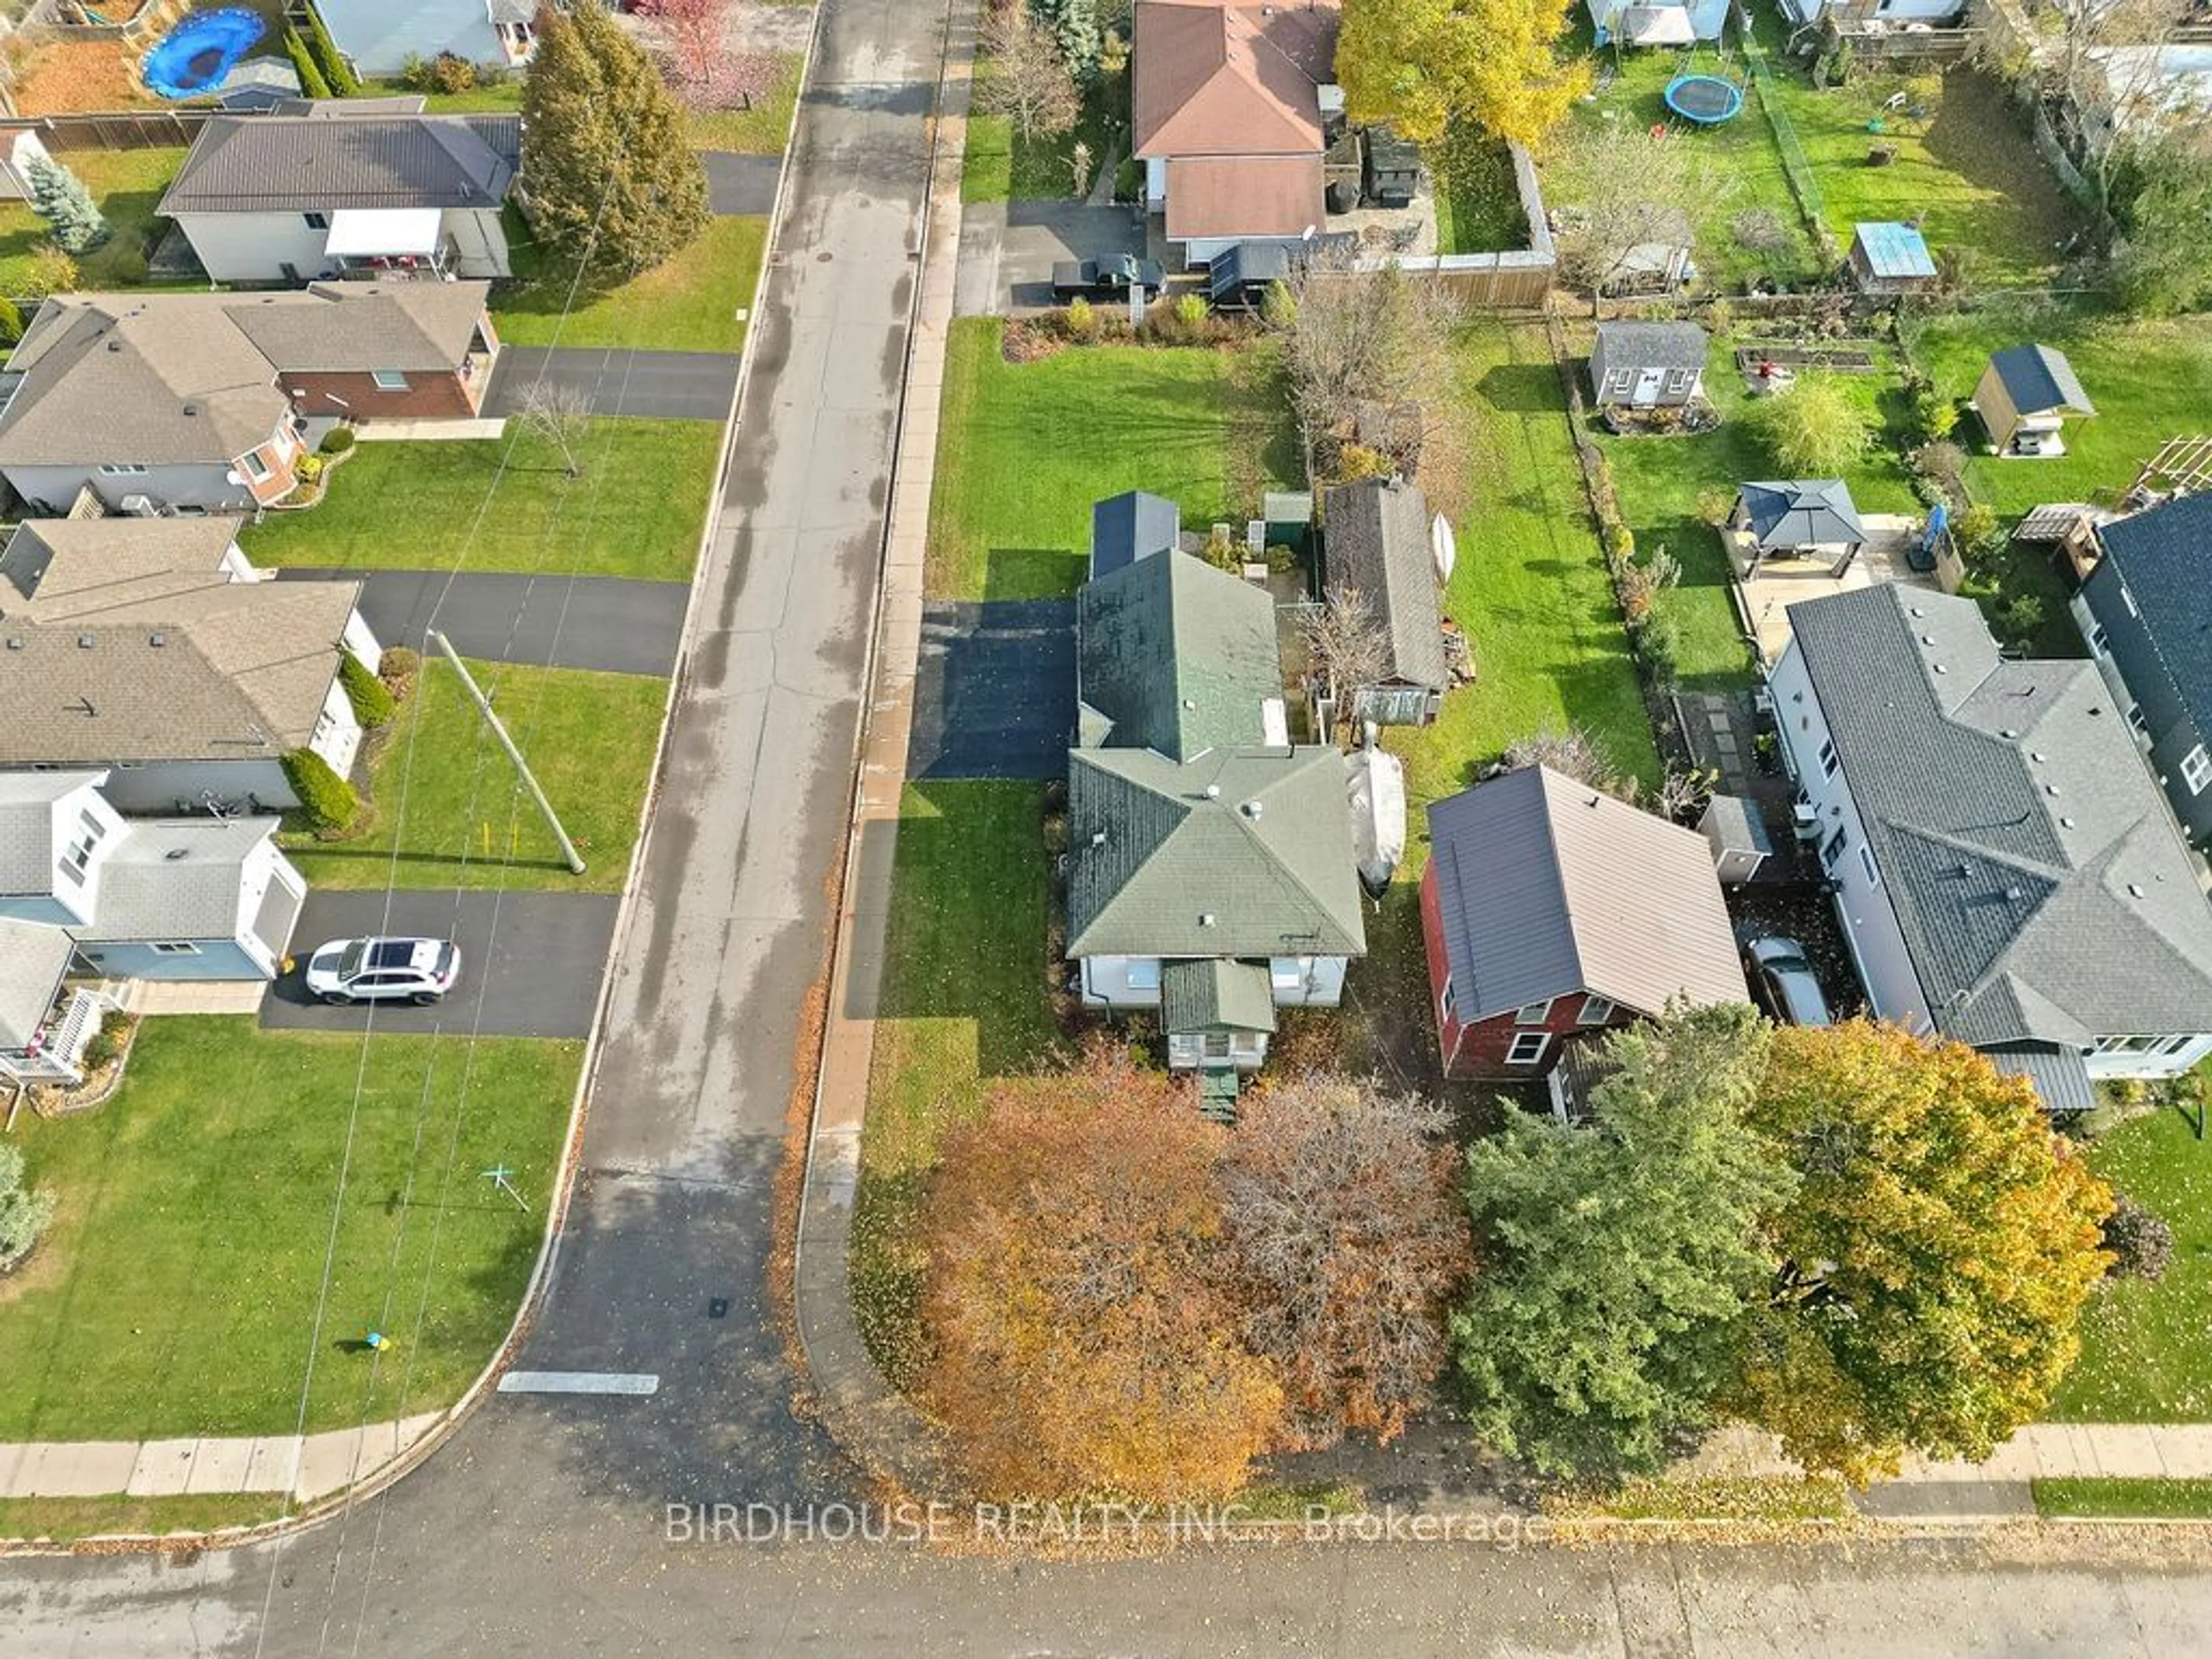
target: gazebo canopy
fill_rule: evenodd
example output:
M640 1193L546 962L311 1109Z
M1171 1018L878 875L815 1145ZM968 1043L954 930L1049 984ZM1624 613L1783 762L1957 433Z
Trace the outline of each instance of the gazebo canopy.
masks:
M1762 552L1802 548L1856 546L1866 540L1866 532L1846 485L1839 479L1756 482L1745 484L1741 491L1745 520L1755 544Z

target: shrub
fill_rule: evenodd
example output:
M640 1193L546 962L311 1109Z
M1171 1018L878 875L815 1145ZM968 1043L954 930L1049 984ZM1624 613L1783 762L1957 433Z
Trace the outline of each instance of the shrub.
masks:
M471 61L448 51L438 54L430 63L428 72L430 91L441 94L453 95L470 91L477 83L477 66Z
M1240 573L1243 562L1244 549L1228 526L1218 523L1210 529L1204 550L1205 561L1217 568L1233 574Z
M351 650L343 653L339 673L340 680L357 721L365 729L375 729L388 724L396 711L396 702L390 690Z
M376 674L396 702L403 702L411 694L421 669L421 659L418 653L409 648L396 646L384 648Z
M1185 329L1194 331L1202 328L1210 314L1206 299L1196 292L1182 295L1175 303L1175 314L1177 320Z
M319 448L323 455L333 457L347 453L355 445L358 439L354 429L348 426L336 426L327 432L320 441Z
M307 23L305 43L325 83L335 95L341 97L357 97L362 90L361 82L343 54L340 52L316 10L313 7L306 8Z
M339 775L319 753L304 747L288 751L281 762L288 784L301 803L299 810L308 829L319 837L343 835L360 816L360 799L349 782Z
M0 344L13 344L21 339L24 325L21 310L14 300L0 295Z
M1634 559L1636 550L1633 534L1626 525L1613 524L1606 532L1605 550L1607 561L1617 571L1625 567Z
M1917 478L1934 487L1943 501L1955 506L1964 501L1964 471L1968 459L1962 447L1946 439L1923 443L1910 453L1907 461Z
M52 242L41 242L33 249L29 270L24 283L27 296L40 300L51 295L74 292L81 286L81 273L76 262L68 252Z
M284 50L299 77L302 96L311 99L327 99L333 95L332 88L317 63L307 44L295 29L287 28L283 39Z
M85 1046L81 1057L87 1072L96 1072L107 1066L120 1056L137 1023L136 1016L111 1011L103 1017L101 1023Z
M298 482L304 483L313 483L320 478L327 463L319 455L307 454L300 457L295 465L295 476Z
M2000 606L1999 620L2009 642L2021 648L2030 645L2044 626L2045 616L2043 602L2036 595L2022 593L2010 596Z
M1078 296L1070 302L1066 311L1065 319L1067 331L1073 338L1087 340L1095 337L1097 331L1097 318L1095 309L1089 300Z
M1671 615L1654 609L1634 633L1633 644L1656 688L1666 690L1677 684L1681 641L1679 626Z
M24 1179L24 1158L20 1147L0 1144L0 1272L12 1267L27 1255L52 1217L58 1200L50 1188L28 1189Z
M2114 1259L2107 1272L2107 1279L2131 1278L2154 1282L2162 1277L2169 1264L2174 1245L2170 1224L2124 1194L2116 1193L2114 1209L2101 1226L2101 1243Z
M1378 451L1361 444L1346 442L1338 449L1334 466L1329 470L1331 483L1344 483L1372 477L1388 477L1393 470L1389 460Z
M1723 527L1733 513L1735 497L1732 492L1719 488L1708 488L1699 491L1696 498L1696 514L1700 521L1716 529Z

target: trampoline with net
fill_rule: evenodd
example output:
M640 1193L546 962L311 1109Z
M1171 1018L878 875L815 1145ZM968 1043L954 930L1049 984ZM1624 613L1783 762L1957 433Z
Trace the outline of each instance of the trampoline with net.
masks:
M1676 114L1697 125L1718 125L1732 119L1742 107L1743 90L1737 83L1717 75L1692 73L1678 76L1669 82L1663 94L1665 104Z

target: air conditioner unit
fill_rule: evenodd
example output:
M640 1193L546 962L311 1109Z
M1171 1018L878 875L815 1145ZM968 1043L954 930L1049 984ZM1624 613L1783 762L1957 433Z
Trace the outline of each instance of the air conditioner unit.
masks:
M1793 806L1793 832L1797 842L1807 843L1817 842L1820 836L1821 831L1817 807L1812 804L1800 802Z
M120 512L128 516L151 518L160 516L160 510L150 497L142 494L125 495L120 501Z

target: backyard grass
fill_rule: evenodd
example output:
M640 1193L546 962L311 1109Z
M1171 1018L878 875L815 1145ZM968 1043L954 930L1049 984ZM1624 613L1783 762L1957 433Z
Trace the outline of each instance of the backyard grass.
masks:
M107 245L78 259L82 286L87 289L143 283L146 276L144 260L152 249L156 205L186 153L179 148L61 152L57 158L84 181L114 234ZM36 303L30 297L33 249L52 239L51 228L22 201L0 204L0 295L15 299L27 319Z
M422 93L397 80L365 80L362 82L362 97L423 97L429 113L511 113L520 110L525 81L520 73L512 73L474 86L461 93Z
M927 1243L916 1236L921 1190L945 1132L976 1112L989 1079L1028 1072L1045 1056L1054 1033L1046 1000L1048 870L1042 831L1042 788L1030 782L946 781L908 784L902 800L854 1231L854 1304L873 1352L896 1383L910 1383L919 1353L917 1298Z
M2081 310L2021 304L1933 318L1913 334L1912 356L1943 393L1962 404L1973 391L1994 349L2037 342L2063 349L2099 413L2065 422L2066 455L2052 459L2002 459L1978 453L1987 438L1971 410L1962 413L1954 438L1969 451L1968 487L2008 520L2045 501L2097 501L2112 505L2167 438L2212 434L2212 331L2203 318L2133 319Z
M1429 159L1436 184L1435 201L1438 252L1447 254L1522 249L1528 245L1528 230L1510 153L1503 146L1455 134Z
M930 598L966 599L1035 598L1073 592L1086 568L1092 501L1131 489L1145 489L1177 501L1187 526L1201 531L1217 520L1241 526L1259 511L1263 489L1294 488L1301 467L1286 404L1267 349L1083 346L1018 366L1003 361L1000 320L958 319L949 340L927 568Z
M2047 1517L2134 1519L2138 1518L2212 1519L2212 1480L2148 1478L2129 1479L2046 1478L2030 1482L2037 1512Z
M240 532L243 546L258 565L525 572L684 580L691 574L719 457L721 432L712 422L641 419L592 420L579 453L584 473L572 480L551 446L514 425L500 441L363 442L330 479L326 498L313 508L277 514Z
M2094 1142L2089 1160L2100 1176L2167 1222L2173 1232L2172 1259L2158 1283L2117 1282L2102 1291L2083 1321L2081 1357L2060 1389L2050 1413L2055 1420L2092 1422L2201 1422L2212 1418L2212 1144L2197 1140L2188 1121L2177 1111L2164 1110L2120 1126Z
M1715 490L1732 500L1742 483L1776 477L1778 471L1744 418L1753 404L1734 366L1735 339L1717 337L1711 343L1704 386L1723 419L1712 433L1663 436L1612 436L1594 424L1591 435L1606 455L1623 514L1642 555L1663 545L1681 564L1680 584L1660 597L1660 608L1674 620L1681 639L1679 674L1684 688L1695 690L1736 690L1753 683L1753 659L1730 592L1731 569L1717 532L1698 516L1698 498ZM1844 475L1856 506L1863 513L1915 514L1922 511L1886 416L1894 410L1899 381L1890 352L1873 344L1879 373L1831 377L1860 407L1875 436L1864 457ZM1578 373L1585 373L1591 335L1586 326L1570 336Z
M389 879L404 886L616 891L625 879L667 688L658 678L476 662L470 668L525 754L588 867L582 876L569 873L551 836L450 666L434 659L425 663L412 699L392 727L373 764L375 826L360 839L329 845L297 832L283 837L287 852L314 887L381 890Z
M688 112L690 142L699 149L755 154L781 154L795 116L804 63L798 53L777 54L775 75L767 89L746 108Z
M261 1032L251 1018L166 1018L143 1022L119 1093L98 1111L51 1122L26 1114L15 1130L34 1180L54 1188L62 1203L52 1233L0 1295L0 1441L95 1440L290 1433L297 1427L311 1340L315 1344L307 1431L386 1419L450 1404L503 1338L538 1249L543 1222L480 1181L478 1170L507 1164L521 1192L541 1206L550 1186L580 1060L581 1044L507 1039L468 1042L424 1038ZM323 1322L314 1328L341 1166L349 1166ZM356 1350L372 1328L392 1334L396 1347L378 1360Z
M505 218L515 277L495 291L491 314L506 344L735 352L742 347L747 325L737 314L750 307L770 227L765 216L717 216L694 243L665 264L612 289L586 284L571 295L575 262L535 245L519 210L510 207Z

